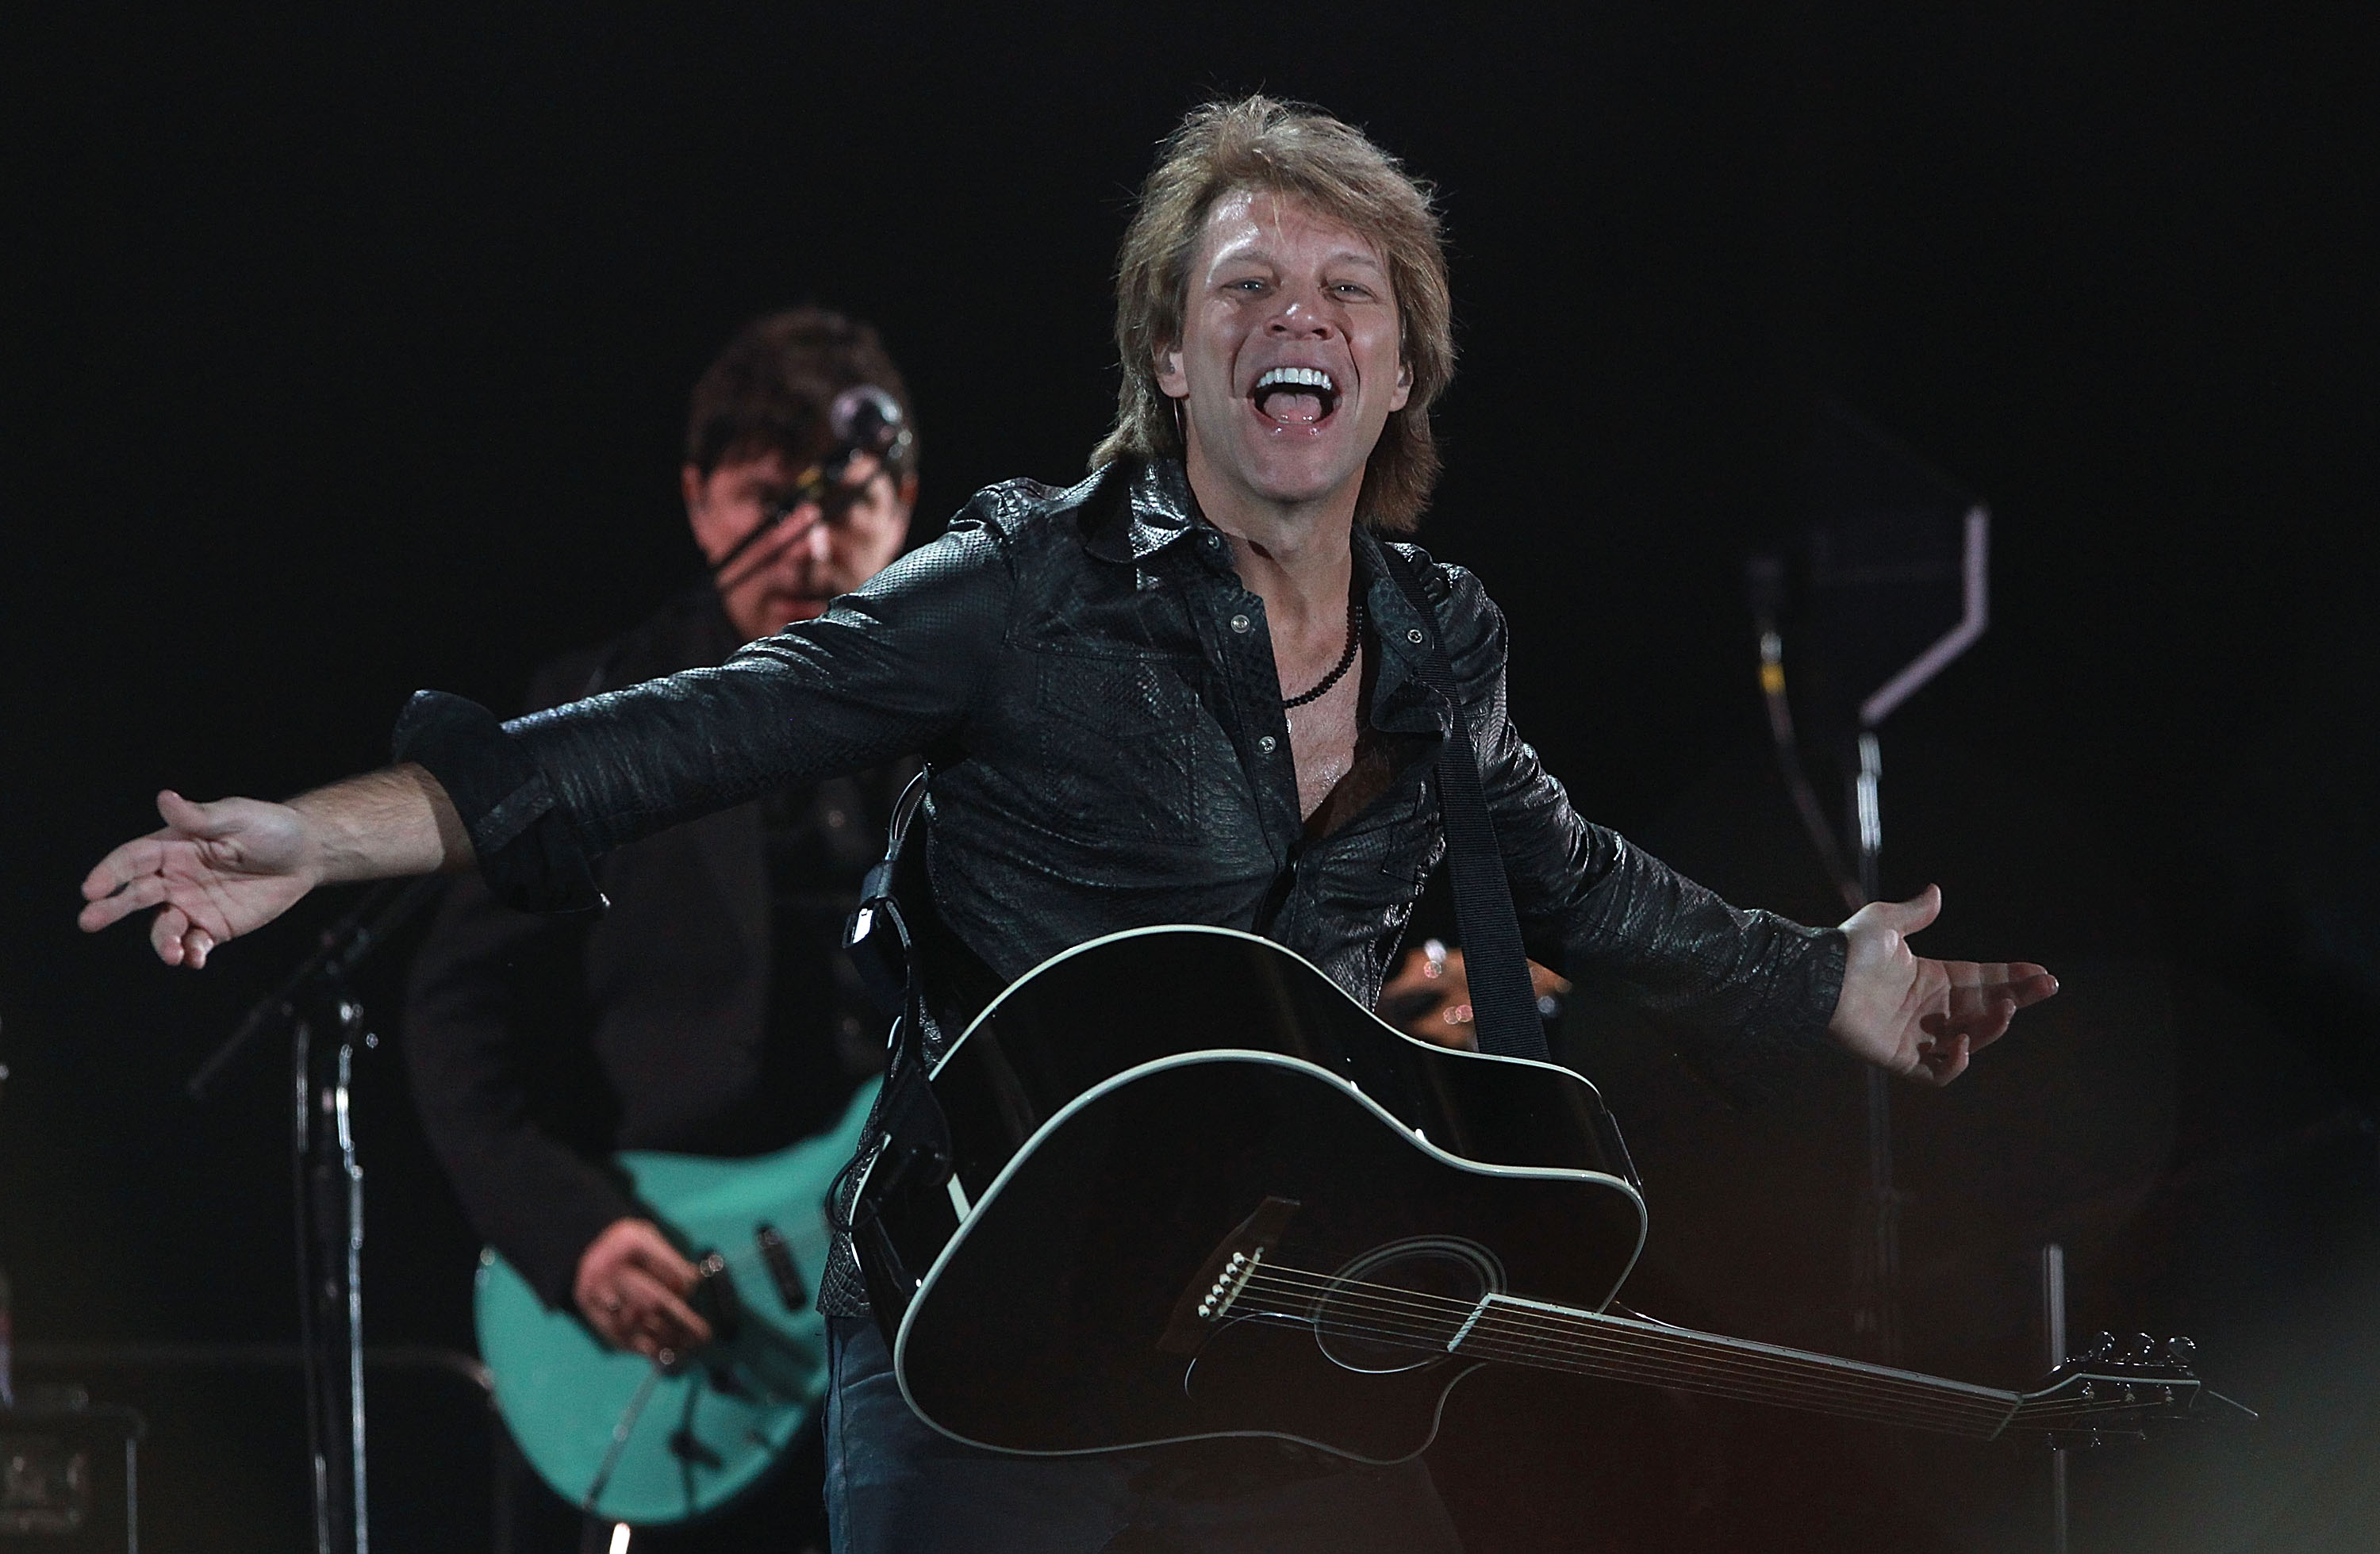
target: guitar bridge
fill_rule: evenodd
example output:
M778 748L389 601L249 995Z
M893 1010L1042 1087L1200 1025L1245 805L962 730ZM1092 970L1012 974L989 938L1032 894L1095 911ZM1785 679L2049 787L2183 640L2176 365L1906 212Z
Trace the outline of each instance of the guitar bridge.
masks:
M1177 1304L1157 1347L1165 1353L1194 1354L1203 1345L1206 1333L1226 1316L1268 1252L1276 1247L1291 1218L1300 1206L1296 1200L1269 1196L1250 1218L1225 1238L1204 1262Z
M1256 1270L1263 1257L1263 1248L1259 1246L1245 1254L1234 1252L1196 1310L1200 1320L1217 1322L1226 1314Z

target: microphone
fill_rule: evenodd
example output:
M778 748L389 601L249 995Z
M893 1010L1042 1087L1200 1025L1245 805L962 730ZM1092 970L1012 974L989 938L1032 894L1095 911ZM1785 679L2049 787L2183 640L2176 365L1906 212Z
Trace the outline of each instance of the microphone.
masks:
M869 383L846 390L835 399L830 413L830 427L836 443L835 465L839 475L855 457L871 453L898 479L914 439L898 402L885 390Z
M833 517L861 493L841 485L854 461L871 455L897 483L905 472L914 437L899 402L888 392L871 383L844 390L832 403L828 419L832 443L827 455L796 478L791 495L767 507L756 526L709 567L716 578L803 504L817 503L824 517Z

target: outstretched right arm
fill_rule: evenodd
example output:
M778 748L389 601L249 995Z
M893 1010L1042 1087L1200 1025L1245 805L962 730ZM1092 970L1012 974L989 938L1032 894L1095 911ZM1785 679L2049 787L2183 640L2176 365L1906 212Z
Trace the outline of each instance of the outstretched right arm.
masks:
M480 868L500 900L533 912L597 907L592 860L625 842L792 783L857 770L958 738L1007 619L1015 585L1000 534L971 507L941 540L904 558L820 617L749 646L723 667L690 671L504 723L458 698L418 695L397 728L398 764L273 805L236 798L202 806L161 794L164 829L115 849L84 880L81 927L91 931L153 905L152 941L167 965L202 965L216 945L269 922L319 884Z
M151 942L165 964L202 967L214 946L271 922L317 885L469 868L475 859L470 843L446 791L424 767L408 763L333 783L280 805L239 797L197 805L168 790L157 799L164 828L115 848L84 880L80 927L92 932L151 905L160 907L151 926Z

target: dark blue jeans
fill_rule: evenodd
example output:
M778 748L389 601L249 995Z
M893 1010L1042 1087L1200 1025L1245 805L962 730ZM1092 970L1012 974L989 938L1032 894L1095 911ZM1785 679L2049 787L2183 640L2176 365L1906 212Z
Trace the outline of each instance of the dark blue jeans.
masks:
M827 1407L827 1501L834 1554L1462 1554L1454 1529L1422 1462L1370 1468L1284 1442L1232 1439L1084 1457L1032 1458L991 1453L953 1441L919 1419L901 1397L888 1352L873 1323L865 1317L830 1320L832 1386Z

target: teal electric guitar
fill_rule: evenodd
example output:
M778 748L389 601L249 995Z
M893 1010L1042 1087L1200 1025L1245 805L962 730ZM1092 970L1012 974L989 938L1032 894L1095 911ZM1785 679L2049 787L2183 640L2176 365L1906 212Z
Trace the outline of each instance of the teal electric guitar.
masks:
M502 1416L528 1463L555 1492L593 1517L638 1524L667 1524L700 1516L731 1501L762 1476L797 1433L827 1389L824 1320L813 1307L830 1246L824 1205L832 1179L856 1150L878 1087L862 1087L835 1128L768 1156L733 1160L637 1150L615 1157L641 1202L703 1274L696 1303L719 1334L713 1342L666 1366L604 1345L576 1313L548 1309L516 1271L492 1249L483 1252L475 1292L478 1337Z

